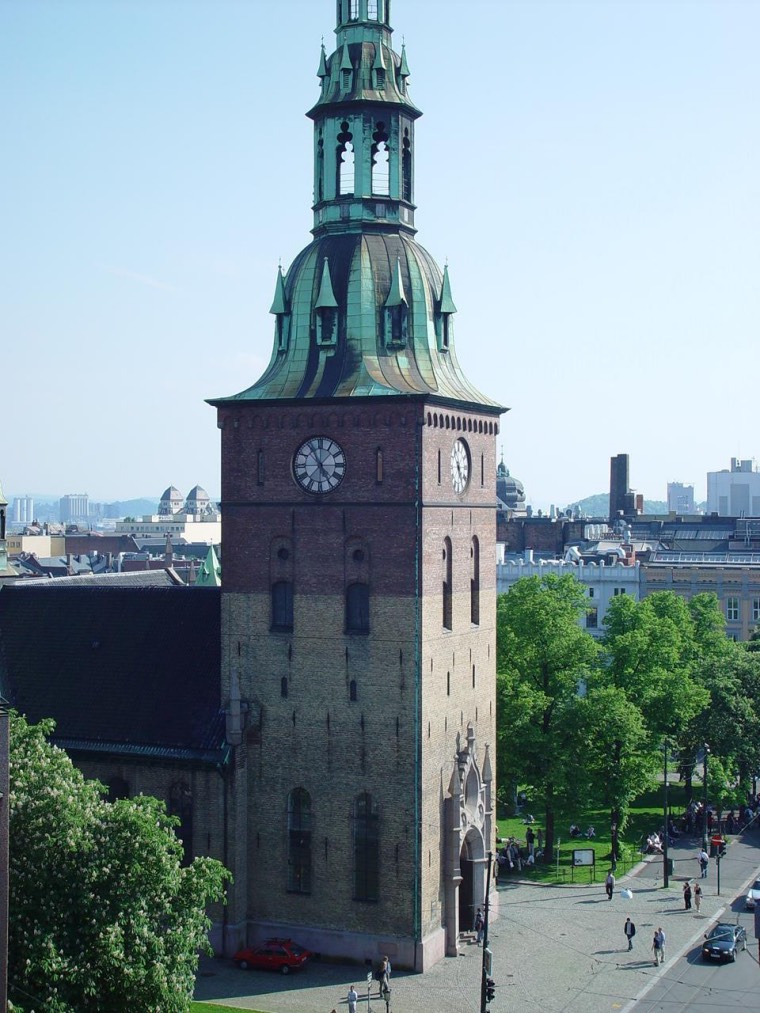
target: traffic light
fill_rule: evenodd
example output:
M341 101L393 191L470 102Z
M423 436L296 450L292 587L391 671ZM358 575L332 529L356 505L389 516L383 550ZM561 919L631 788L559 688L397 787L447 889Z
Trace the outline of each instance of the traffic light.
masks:
M489 1003L495 998L495 991L496 987L495 983L493 979L489 977L486 980L486 1002Z

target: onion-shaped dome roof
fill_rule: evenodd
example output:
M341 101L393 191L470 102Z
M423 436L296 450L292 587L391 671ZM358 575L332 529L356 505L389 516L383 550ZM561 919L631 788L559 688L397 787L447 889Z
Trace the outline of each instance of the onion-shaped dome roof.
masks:
M415 394L433 395L479 405L498 407L467 380L458 363L453 344L453 303L447 271L442 272L429 253L403 231L326 235L315 240L297 256L283 283L278 281L274 311L278 319L274 350L266 372L253 386L227 400L290 399Z

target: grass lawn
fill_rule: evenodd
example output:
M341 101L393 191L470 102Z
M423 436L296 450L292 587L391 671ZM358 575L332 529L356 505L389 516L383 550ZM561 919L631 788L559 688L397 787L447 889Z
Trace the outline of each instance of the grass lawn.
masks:
M241 1013L240 1007L231 1007L209 1003L193 1002L190 1007L191 1013L218 1013L226 1011L229 1013ZM257 1011L251 1011L247 1010L246 1013L257 1013Z
M534 867L523 867L520 877L546 882L583 882L591 878L590 868L572 868L572 853L574 849L593 849L595 853L595 880L601 883L610 867L609 862L611 842L609 810L577 810L566 807L555 815L555 848L551 863L540 862ZM663 823L663 786L659 784L639 798L632 806L626 828L620 835L621 854L617 866L618 874L626 872L641 859L641 842L651 832L660 828ZM524 844L527 827L521 816L497 820L499 838L514 837ZM676 822L686 807L684 785L670 783L669 788L669 808ZM594 826L597 835L589 842L585 837L569 839L569 826L575 822L584 833L588 826ZM525 806L524 812L535 815L534 834L543 824L542 805L535 801ZM506 883L513 874L502 868L500 878L502 883ZM559 864L557 860L557 846L559 838Z

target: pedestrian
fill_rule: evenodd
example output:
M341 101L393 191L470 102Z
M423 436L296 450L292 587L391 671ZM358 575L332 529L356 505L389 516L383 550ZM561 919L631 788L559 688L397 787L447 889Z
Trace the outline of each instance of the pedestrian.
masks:
M624 932L626 936L628 944L628 951L633 950L633 938L636 933L635 925L629 916L627 918L624 927Z
M611 869L605 880L605 887L608 899L611 901L613 896L615 885L615 877Z
M709 862L709 857L704 849L700 853L699 857L699 861L701 872L701 878L707 878Z
M476 933L476 942L479 947L482 943L484 932L484 919L480 908L478 908L475 918L474 925Z
M685 910L691 910L692 892L690 882L686 881L683 885L683 896L684 900Z
M355 985L351 984L347 997L348 1007L348 1013L357 1013L357 1008L358 994L355 989Z
M700 885L698 881L696 881L694 887L693 893L694 899L694 903L697 913L699 913L702 896L702 890Z
M660 963L664 964L664 958L665 936L661 927L658 927L654 935L654 944L655 962L656 964Z

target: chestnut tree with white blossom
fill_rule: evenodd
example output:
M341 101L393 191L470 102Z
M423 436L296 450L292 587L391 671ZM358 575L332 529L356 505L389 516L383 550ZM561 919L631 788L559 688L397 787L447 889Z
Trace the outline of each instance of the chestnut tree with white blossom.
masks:
M10 753L10 841L9 996L14 1010L54 1013L121 1013L134 1009L146 1013L183 1013L190 1008L199 951L209 951L207 905L223 900L225 882L230 876L221 863L209 858L197 858L188 866L182 866L183 848L173 829L177 822L158 799L144 796L107 802L102 785L81 775L65 752L47 741L54 725L49 720L33 726L16 714L11 716Z

